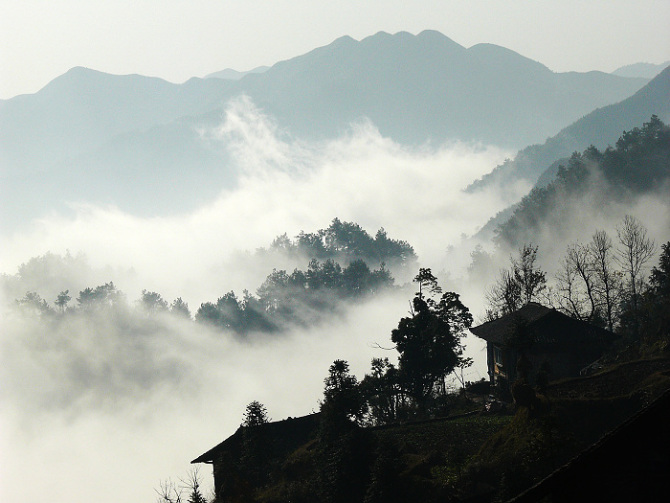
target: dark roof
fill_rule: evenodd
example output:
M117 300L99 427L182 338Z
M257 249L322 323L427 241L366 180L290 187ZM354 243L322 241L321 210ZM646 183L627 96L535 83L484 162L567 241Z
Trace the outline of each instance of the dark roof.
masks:
M531 302L517 311L470 329L472 333L488 342L506 345L520 326L525 326L534 343L559 344L586 343L601 344L611 342L615 335L604 329L570 317L560 312L537 303Z
M316 413L296 418L290 418L283 420L269 423L258 426L258 428L262 428L275 438L280 438L283 447L298 446L308 441L310 436L315 432L319 424L320 413ZM241 448L244 427L239 427L235 433L214 447L190 462L193 463L213 463L224 452L238 452Z
M242 426L236 430L235 433L217 445L190 462L193 464L196 463L211 463L218 458L220 453L227 450L237 449L241 440L241 436Z

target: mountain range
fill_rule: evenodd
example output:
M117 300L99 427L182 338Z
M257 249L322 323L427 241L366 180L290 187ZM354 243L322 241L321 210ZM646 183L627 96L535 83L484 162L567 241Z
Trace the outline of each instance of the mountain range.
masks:
M467 49L436 31L425 31L416 36L403 32L392 35L382 32L359 41L346 36L308 53L260 70L221 78L194 78L180 85L140 75L111 75L84 68L74 68L35 93L0 101L0 155L3 207L1 226L6 229L72 199L116 204L124 209L148 215L182 211L216 195L222 189L234 186L237 173L222 148L202 138L201 132L219 125L226 102L245 94L288 135L308 139L325 139L343 134L357 121L370 120L384 136L405 144L437 144L457 140L517 148L541 141L594 109L625 99L643 86L648 80L601 73L554 73L545 66L502 47L482 43Z

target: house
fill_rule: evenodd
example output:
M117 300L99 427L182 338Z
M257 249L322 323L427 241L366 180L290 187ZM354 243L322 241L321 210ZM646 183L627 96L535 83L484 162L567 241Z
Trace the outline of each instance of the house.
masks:
M251 487L257 487L266 483L275 461L283 459L291 452L316 437L320 422L320 413L315 413L306 416L262 424L251 428L240 426L233 435L190 462L213 464L214 488L217 502L236 501L246 495ZM250 470L246 465L245 456L247 460L250 454L257 455Z
M572 318L554 309L548 308L537 303L530 302L517 311L470 329L472 333L486 341L488 372L492 385L497 385L505 389L517 379L519 371L526 373L529 381L533 385L540 369L545 370L551 380L579 375L580 370L599 358L613 341L615 337L613 333L589 323Z

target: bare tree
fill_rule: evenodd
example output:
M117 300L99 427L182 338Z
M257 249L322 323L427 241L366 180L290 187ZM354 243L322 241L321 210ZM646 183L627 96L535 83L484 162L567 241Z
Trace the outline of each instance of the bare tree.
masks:
M589 245L593 261L593 266L596 277L596 282L595 289L600 303L604 309L604 313L608 329L613 332L614 326L614 321L617 314L621 291L621 273L615 270L613 265L614 255L614 249L612 241L608 234L603 230L599 230L595 232Z
M598 313L598 305L596 300L595 281L595 273L593 265L593 259L590 248L577 244L568 247L566 258L566 266L574 271L575 276L581 285L585 294L584 305L589 305L585 309L586 313L580 318L590 322Z
M158 494L157 503L208 503L208 500L203 495L200 489L200 479L199 470L196 468L190 471L186 479L180 479L179 484L170 479L160 482L159 488L155 489L156 493ZM184 492L188 492L188 499L184 499Z
M189 495L187 503L208 503L208 500L205 498L200 489L200 479L199 472L198 468L194 468L189 472L188 479L182 482L186 484L186 487L189 491Z
M647 229L635 218L629 215L626 215L621 225L617 228L617 232L620 245L617 249L618 254L617 258L627 277L627 292L631 300L633 308L636 312L638 305L638 295L643 279L642 272L644 265L653 257L655 250L655 243L647 234Z
M509 270L501 270L499 277L495 284L490 288L486 295L490 307L487 311L487 316L488 322L499 317L499 316L511 313L517 310L521 307L522 303L521 287L515 280L513 272Z
M585 300L578 283L577 273L570 260L566 257L561 263L561 267L556 274L557 285L554 296L557 307L568 314L572 317L581 320L585 319Z
M168 479L160 482L159 488L155 489L156 493L158 494L157 503L182 503L182 495L185 487L180 486L170 479Z
M515 281L520 285L524 302L527 303L539 299L539 295L546 289L546 273L539 268L536 263L538 247L531 244L525 244L519 251L519 260L512 259L513 272Z
M520 249L518 258L510 257L511 269L501 271L499 278L487 293L487 299L490 307L487 312L487 318L493 318L516 311L528 302L539 300L540 295L546 290L546 273L536 265L538 247L527 243Z
M598 308L595 293L595 274L593 266L593 258L588 247L577 245L568 250L568 259L572 264L574 269L584 286L589 303L590 309L588 320L592 320L597 313Z

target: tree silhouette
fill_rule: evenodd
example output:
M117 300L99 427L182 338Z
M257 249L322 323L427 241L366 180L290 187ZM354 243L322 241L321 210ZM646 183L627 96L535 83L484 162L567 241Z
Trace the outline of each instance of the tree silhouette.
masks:
M188 306L188 303L184 302L182 298L178 296L178 298L174 300L170 306L170 313L180 316L187 319L191 319L191 313Z
M254 400L247 405L244 414L242 426L248 428L257 426L268 423L269 420L266 407L262 403Z
M432 295L441 293L441 288L438 284L437 279L432 273L431 268L420 268L418 274L413 278L413 282L418 283L419 287L419 291L415 294L419 299L423 299L425 295Z
M349 372L349 365L347 361L337 359L329 368L329 373L325 380L324 399L321 405L322 420L322 437L332 439L350 430L352 426L364 418L365 404L356 377Z
M325 379L324 400L321 405L321 420L319 436L319 466L321 489L321 501L336 503L345 503L361 500L368 481L370 442L370 434L367 429L358 428L357 424L363 417L365 405L356 377L350 374L348 362L336 359L329 368L329 376Z
M653 267L650 277L650 285L654 294L660 297L670 297L670 241L662 245L661 246L662 253L659 259L659 263L658 267Z
M113 282L109 282L98 286L94 289L89 287L79 292L79 295L76 300L81 308L88 309L100 309L114 307L119 307L124 297L123 293L117 289Z
M64 313L68 303L72 299L69 294L69 290L64 290L59 293L54 303L59 309L61 313Z
M159 293L151 291L142 290L141 296L139 304L144 311L149 314L154 314L162 312L166 312L168 309L168 303L162 297Z
M418 406L421 412L425 412L427 403L433 392L436 384L443 383L445 376L454 370L457 365L467 363L461 360L462 348L459 341L463 333L472 323L472 317L467 308L462 304L458 295L453 292L445 292L437 302L424 294L421 288L413 300L411 316L402 318L399 322L398 327L392 331L391 337L399 354L399 379L408 394ZM433 292L441 291L430 269L422 269L417 277L420 284L428 285L428 291Z
M16 299L16 304L25 311L39 316L52 313L51 309L45 299L35 292L27 292L22 299Z
M510 257L511 269L501 271L499 279L486 295L489 305L489 317L494 318L511 313L519 309L526 303L539 300L540 296L546 288L546 273L536 265L538 247L531 244L525 244L519 250L518 258Z
M373 358L371 364L371 373L366 375L360 385L363 396L367 404L367 411L366 422L373 425L378 425L387 424L394 421L397 415L398 399L400 392L398 385L398 381L397 368L390 362L388 358Z

